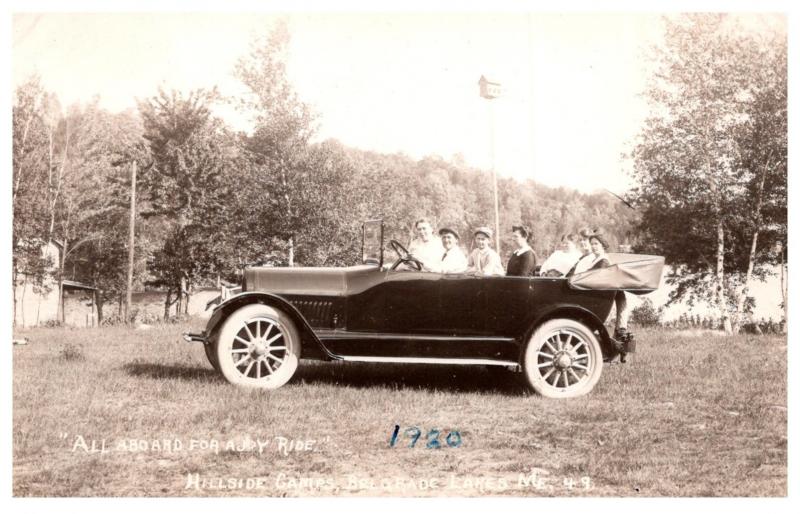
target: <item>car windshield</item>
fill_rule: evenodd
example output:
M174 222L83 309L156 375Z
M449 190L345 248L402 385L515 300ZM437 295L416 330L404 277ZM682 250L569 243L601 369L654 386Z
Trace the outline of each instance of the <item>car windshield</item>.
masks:
M382 249L383 227L381 220L372 220L364 222L363 229L362 254L362 263L367 264L382 264Z

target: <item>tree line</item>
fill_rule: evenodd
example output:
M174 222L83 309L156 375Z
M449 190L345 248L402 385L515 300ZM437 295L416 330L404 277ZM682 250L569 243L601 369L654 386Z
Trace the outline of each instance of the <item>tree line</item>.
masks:
M128 111L110 114L95 101L66 108L33 77L16 89L13 110L13 283L26 281L41 289L57 287L67 278L97 286L98 316L109 301L120 310L126 287L131 167L138 172L134 280L136 289L155 288L164 292L164 317L186 311L192 290L223 280L237 283L242 267L249 264L339 266L359 263L361 222L383 217L389 237L408 243L417 217L428 217L436 227L449 226L461 233L463 246L469 245L473 228L493 223L492 174L469 166L459 156L414 158L401 154L384 154L347 147L336 140L316 141L317 114L294 91L285 71L290 37L285 24L279 24L239 59L234 71L248 92L238 99L225 98L215 90L157 91ZM631 155L638 185L626 198L636 209L606 192L587 194L499 176L498 187L504 258L508 258L510 226L522 223L532 228L531 246L543 260L563 235L587 226L605 231L613 246L632 245L639 251L663 254L676 268L677 298L687 295L721 297L714 280L737 290L742 312L747 311L747 283L775 259L769 245L786 238L785 88L785 41L782 70L779 45L768 52L743 36L732 43L705 33L701 23L683 17L671 30L659 57L664 75L649 93L658 103ZM235 131L213 112L222 103L232 103L253 123L250 132ZM707 60L683 71L670 59L687 63L722 44L720 51L738 51L731 58ZM64 258L56 268L43 257L42 247L53 240L62 245ZM705 88L684 101L674 88L689 88L700 78ZM732 74L741 78L727 89L721 85ZM720 260L718 228L721 222L723 247ZM750 62L745 76L738 68ZM748 51L761 53L742 59Z

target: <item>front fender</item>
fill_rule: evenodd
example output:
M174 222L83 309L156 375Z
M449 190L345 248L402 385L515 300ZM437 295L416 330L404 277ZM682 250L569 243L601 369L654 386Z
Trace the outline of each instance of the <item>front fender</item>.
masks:
M563 304L559 305L555 305L541 312L531 321L520 345L521 352L519 357L521 362L524 357L525 347L527 342L538 327L547 321L558 318L566 318L581 322L594 331L598 332L600 339L600 343L604 353L612 350L613 344L603 321L599 317L589 310L583 307L572 304Z
M211 342L216 338L223 323L231 314L240 308L250 304L259 303L280 309L288 314L296 324L300 333L303 346L303 355L324 360L338 360L339 357L331 353L321 342L306 319L289 301L275 294L260 292L245 292L227 299L216 308L208 322L204 334L207 341Z

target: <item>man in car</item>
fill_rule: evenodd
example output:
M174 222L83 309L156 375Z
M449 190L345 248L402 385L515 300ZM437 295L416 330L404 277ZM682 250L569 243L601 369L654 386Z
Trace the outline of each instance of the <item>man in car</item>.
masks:
M459 246L459 235L454 229L448 228L442 228L439 232L444 252L438 267L435 271L442 273L462 273L466 271L467 267L467 258Z
M502 265L499 255L490 246L493 233L489 227L480 227L474 231L475 248L468 258L468 268L467 272L482 276L490 276L494 275L501 276L505 275L505 271Z
M415 223L415 232L417 236L409 246L409 253L423 264L423 270L430 271L437 269L440 265L442 259L442 255L444 250L441 241L433 236L433 231L431 223L425 218L420 218Z

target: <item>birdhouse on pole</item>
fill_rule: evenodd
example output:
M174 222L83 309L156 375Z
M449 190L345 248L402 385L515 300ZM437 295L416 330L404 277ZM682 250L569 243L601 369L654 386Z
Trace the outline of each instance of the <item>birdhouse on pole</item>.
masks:
M480 90L480 96L486 99L493 99L497 98L501 95L502 91L501 84L497 82L493 82L487 79L485 76L481 75L478 83Z

